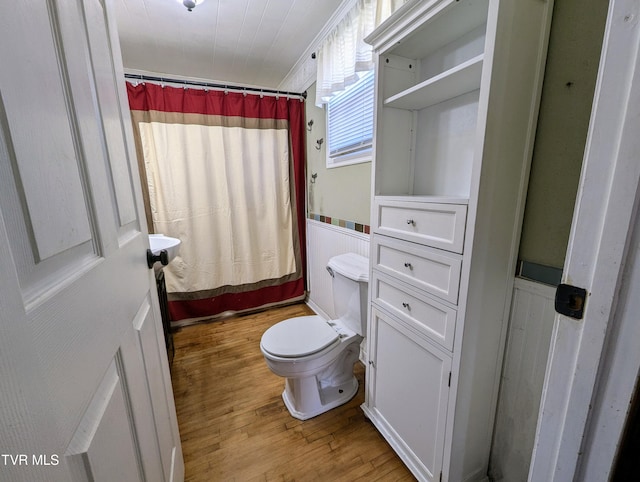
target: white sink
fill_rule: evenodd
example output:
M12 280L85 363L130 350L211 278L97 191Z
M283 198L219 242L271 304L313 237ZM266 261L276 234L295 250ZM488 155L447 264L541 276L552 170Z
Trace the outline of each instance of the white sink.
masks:
M163 235L164 234L150 234L149 237L150 249L154 255L158 255L162 250L166 250L168 255L168 261L171 262L174 257L178 254L181 242L179 239Z

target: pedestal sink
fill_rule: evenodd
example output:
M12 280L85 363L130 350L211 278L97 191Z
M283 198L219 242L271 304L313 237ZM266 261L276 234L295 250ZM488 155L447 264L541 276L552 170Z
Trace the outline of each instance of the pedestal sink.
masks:
M153 261L160 261L165 265L172 261L174 257L178 254L181 241L177 238L166 236L162 234L150 234L149 237L150 250L153 255L158 258L154 258ZM159 257L164 249L167 254L166 263L161 261Z

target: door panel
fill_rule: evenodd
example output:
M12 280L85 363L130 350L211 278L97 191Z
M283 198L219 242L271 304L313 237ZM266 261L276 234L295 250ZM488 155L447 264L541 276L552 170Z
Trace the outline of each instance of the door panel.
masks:
M87 186L88 203L93 208L95 228L100 240L98 246L100 254L105 255L121 246L122 239L127 240L140 230L136 210L134 190L137 185L123 181L130 173L129 163L132 157L124 134L130 127L127 104L118 94L117 81L122 78L119 52L103 47L111 43L105 36L111 34L107 29L102 4L94 0L77 0L65 2L58 0L49 0L57 25L61 46L64 52L67 80L73 101L71 116L76 121L79 141L82 150ZM113 229L124 225L130 229ZM119 134L114 126L118 126Z
M15 89L5 87L4 78L0 77L0 160L0 207L5 214L6 221L11 228L7 231L8 240L17 273L21 295L27 310L47 297L47 293L53 287L58 287L70 278L70 273L83 271L99 260L98 247L91 234L88 240L70 246L71 238L67 237L56 229L51 231L48 236L51 240L43 243L36 237L29 205L38 205L41 201L29 201L35 197L42 197L46 190L36 191L27 191L23 184L18 162L18 153L15 149L14 132L29 128L28 123L6 111L4 99L13 96ZM55 189L49 196L51 206L58 211L58 217L65 217L64 206L58 205ZM47 252L52 244L67 247L64 251L48 255L47 259L42 259L42 253ZM91 221L89 216L76 220L83 226ZM34 165L48 163L49 158L45 157L42 161L33 161ZM53 140L45 137L42 142L46 144Z
M146 267L147 236L143 226L137 168L129 141L131 127L123 85L122 70L109 3L96 0L52 0L29 5L0 3L0 163L0 403L0 445L6 454L25 454L31 463L14 466L0 463L0 480L182 480L183 474L182 456L153 272ZM45 466L42 455L56 456L57 464Z
M439 349L394 318L373 308L372 316L374 351L371 355L375 372L375 383L370 390L372 394L369 402L373 409L373 414L392 446L398 451L409 466L418 467L420 472L428 475L428 480L437 480L442 469L444 446L444 431L449 393L448 380L451 367L451 356Z
M156 357L147 360L140 339L139 330L141 326L149 326L152 331L155 324L152 307L152 302L151 298L146 298L143 302L134 318L130 331L121 346L120 353L126 386L137 439L150 442L140 444L140 457L146 480L168 480L171 468L170 464L173 447L172 440L167 448L166 440L162 444L159 436L167 431L164 425L156 426L154 421L156 417L152 409L152 400L154 396L150 388L150 380L147 376L146 364L161 366L161 361L156 350ZM171 413L167 410L161 415L165 419L169 419ZM163 378L161 373L153 373L154 376ZM162 460L162 464L156 464L159 456ZM163 400L166 396L163 392L162 396ZM165 459L170 461L165 465ZM173 436L169 428L169 433Z
M29 231L34 235L31 244L36 260L43 260L91 239L91 225L89 221L80 163L81 154L75 127L68 117L72 101L68 92L66 65L60 61L64 57L57 42L57 32L52 30L50 21L51 11L46 8L31 9L19 8L16 15L2 15L0 26L5 40L0 48L3 64L12 66L0 70L5 115L11 120L10 128L14 157L15 181L24 201ZM15 41L25 37L24 24L27 20L31 29L38 32L40 41ZM39 136L39 142L33 142L34 132ZM52 197L43 196L44 191ZM22 17L17 22L15 16Z
M107 17L102 4L97 0L86 0L84 4L88 22L94 27L88 31L94 76L97 89L99 106L102 116L104 133L107 149L109 172L113 180L114 194L120 226L123 227L137 220L131 186L132 182L129 169L129 162L126 141L124 135L125 129L129 127L123 125L123 119L129 120L121 112L118 100L118 82L122 83L122 76L115 77L116 72L111 60L113 56L110 32L107 31Z
M166 352L163 331L159 331L155 328L162 323L161 319L156 318L157 313L151 310L151 305L147 302L143 307L142 311L134 324L138 345L145 361L144 367L145 373L144 378L150 382L147 388L150 398L151 405L155 419L162 420L169 417L171 410L176 410L169 405L167 393L171 394L171 385L167 384L161 372L166 360ZM175 456L173 439L174 435L170 426L165 424L157 426L157 437L165 473L170 473Z
M117 360L113 360L105 376L98 387L70 443L65 455L68 460L73 479L78 481L93 480L142 480L142 469L139 465L136 455L136 447L131 430L131 420L127 409L121 377L117 367Z

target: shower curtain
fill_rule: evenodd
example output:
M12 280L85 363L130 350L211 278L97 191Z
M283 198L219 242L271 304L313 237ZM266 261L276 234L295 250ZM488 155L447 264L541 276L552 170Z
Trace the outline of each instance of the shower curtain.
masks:
M208 317L228 311L241 312L301 299L305 296L304 169L304 105L302 99L231 92L177 88L146 83L135 85L127 83L140 171L147 180L142 185L150 232L160 233L181 239L180 254L164 269L172 321Z

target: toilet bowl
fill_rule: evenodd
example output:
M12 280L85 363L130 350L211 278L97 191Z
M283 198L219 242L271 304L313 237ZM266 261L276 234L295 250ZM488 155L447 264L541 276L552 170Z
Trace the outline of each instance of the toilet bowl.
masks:
M331 275L336 319L328 321L317 315L291 318L278 323L266 330L261 339L260 347L268 366L274 374L285 377L285 388L282 395L285 405L293 417L303 420L311 418L347 402L357 393L358 383L353 373L353 365L359 359L360 344L366 333L366 310L368 275L368 259L353 253L349 253L330 258L327 269Z

